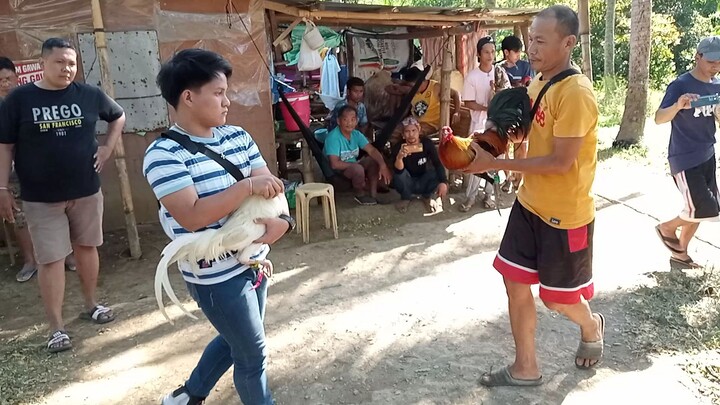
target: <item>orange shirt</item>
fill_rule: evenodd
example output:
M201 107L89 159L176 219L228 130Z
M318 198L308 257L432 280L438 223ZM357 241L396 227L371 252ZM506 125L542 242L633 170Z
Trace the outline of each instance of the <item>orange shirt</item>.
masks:
M562 229L574 229L590 223L595 217L595 206L591 191L594 180L597 160L597 128L599 111L591 82L585 75L580 74L569 77L562 81L553 85L544 95L533 121L528 138L528 158L550 155L553 150L554 138L583 137L579 154L569 171L562 174L538 174L526 173L518 194L519 201L524 207L538 216L551 226ZM536 78L529 87L528 92L533 103L546 81L542 81Z

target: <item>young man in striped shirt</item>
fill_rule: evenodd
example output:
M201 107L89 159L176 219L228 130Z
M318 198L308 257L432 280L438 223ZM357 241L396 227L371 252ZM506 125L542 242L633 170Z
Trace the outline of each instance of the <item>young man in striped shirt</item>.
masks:
M216 152L238 167L246 178L238 182L220 165L201 153L192 154L171 139L159 138L148 147L144 161L144 173L161 205L159 214L161 223L168 236L173 239L184 233L222 227L228 217L250 194L271 198L284 192L283 183L270 172L251 136L240 127L224 125L230 102L227 96L228 80L232 73L232 66L218 54L198 49L188 49L178 53L162 67L157 79L162 95L176 112L176 122L171 129ZM211 263L201 262L197 275L192 272L189 263L178 263L190 293L219 334L208 344L197 365L184 385L164 397L162 405L187 405L202 404L220 377L233 365L235 386L243 404L273 404L266 373L266 348L263 322L268 280L260 272L241 264L231 255L226 259ZM294 222L290 217L259 219L267 227L266 234L258 241L264 244L252 258L265 259L270 246L288 232Z

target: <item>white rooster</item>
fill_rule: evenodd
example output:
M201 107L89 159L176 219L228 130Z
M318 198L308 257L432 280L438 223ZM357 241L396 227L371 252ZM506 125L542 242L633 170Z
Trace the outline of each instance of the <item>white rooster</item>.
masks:
M265 225L254 223L257 218L276 218L282 214L289 215L289 207L284 194L282 192L270 200L259 196L250 196L231 214L220 229L210 229L179 236L165 247L161 254L161 259L157 266L155 278L155 295L161 312L169 322L173 324L165 310L162 298L162 289L164 288L168 296L185 314L194 319L198 319L184 308L173 291L168 276L168 267L179 260L189 262L195 274L199 269L198 262L204 260L208 262L225 258L231 252L235 252L235 256L240 263L248 265L259 265L268 275L272 274L272 265L268 260L257 261L251 260L252 256L257 253L262 244L252 243L265 234Z

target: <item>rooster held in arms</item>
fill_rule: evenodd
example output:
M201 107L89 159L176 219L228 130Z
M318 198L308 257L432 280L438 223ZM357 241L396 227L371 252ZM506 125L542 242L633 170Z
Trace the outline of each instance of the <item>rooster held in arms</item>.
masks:
M272 276L272 264L268 260L256 261L250 258L260 250L261 244L253 243L265 234L265 225L254 223L257 218L275 218L282 214L289 215L289 208L285 195L282 193L270 200L259 196L248 196L234 212L230 214L226 222L218 229L209 229L180 236L168 244L161 253L161 259L157 266L155 278L155 296L161 312L169 322L174 323L166 313L162 298L163 287L172 302L179 306L183 313L194 319L198 319L184 308L175 294L171 286L168 275L168 267L177 261L187 261L192 265L191 269L195 274L199 269L198 262L224 259L229 254L233 254L241 264L258 266L268 276Z
M476 142L482 148L496 157L506 152L511 138L520 138L524 139L529 131L532 120L530 116L531 109L529 97L525 86L501 91L494 95L489 104L487 114L487 128L483 133L476 132L466 138L454 136L451 128L446 126L441 129L441 138L438 152L441 161L448 170L461 170L467 167L475 157L475 153L470 146L470 142Z

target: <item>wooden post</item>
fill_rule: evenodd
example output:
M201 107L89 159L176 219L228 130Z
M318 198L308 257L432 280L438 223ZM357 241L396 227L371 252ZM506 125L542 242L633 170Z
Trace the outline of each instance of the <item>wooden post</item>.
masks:
M529 23L525 23L520 25L520 27L522 35L522 39L524 46L524 50L527 54L529 43Z
M270 31L271 39L274 45L274 42L278 36L278 25L277 20L275 15L275 11L271 10L267 10L266 13L267 18L267 22L270 27ZM277 51L273 45L272 48L272 53L274 57L274 62L283 62L283 57L282 53Z
M446 32L444 36L444 44L441 77L441 105L440 107L441 115L440 124L442 126L450 126L451 81L451 76L453 68L453 51L455 48L454 43L455 37Z
M141 251L131 191L125 158L124 142L121 135L115 147L115 162L118 172L120 187L124 209L130 254L132 258L140 258L142 253ZM99 64L101 76L101 84L104 91L109 97L114 98L114 88L111 79L107 45L99 0L91 0L92 13L94 32L96 52Z
M303 177L303 181L305 184L314 182L313 165L313 160L312 155L307 141L304 138L300 140L301 142L301 159L303 167L302 169Z
M581 43L582 53L582 68L583 72L591 81L593 80L591 56L590 33L589 0L578 0L578 14L580 26L580 37L579 39Z
M514 24L513 29L513 35L519 38L520 38L521 34L521 31L520 24Z

